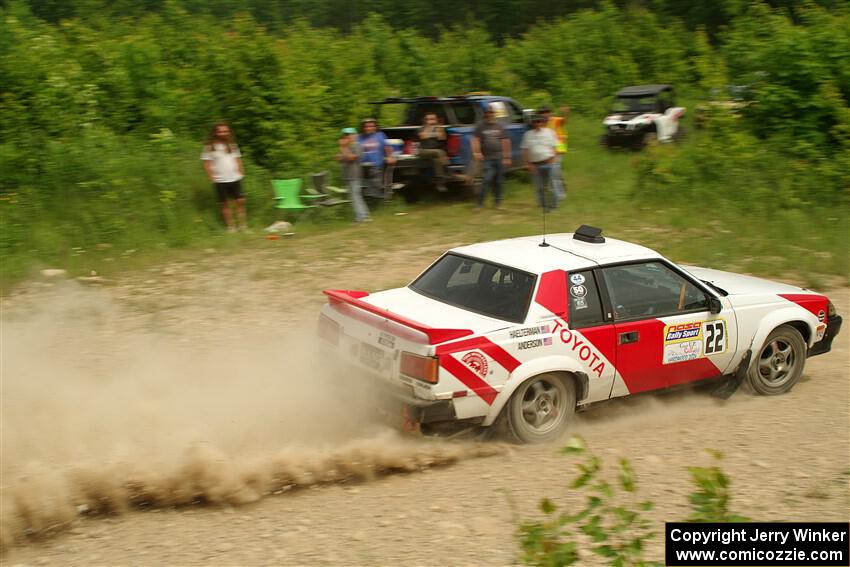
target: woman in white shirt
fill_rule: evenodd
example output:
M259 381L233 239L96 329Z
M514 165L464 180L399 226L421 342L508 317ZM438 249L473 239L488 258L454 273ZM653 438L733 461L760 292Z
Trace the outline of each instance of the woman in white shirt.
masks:
M235 204L237 219L242 230L247 230L245 201L241 185L241 181L244 176L243 166L239 149L234 140L229 126L225 123L218 123L213 128L201 155L207 175L214 185L228 232L236 232L237 228L231 210L231 203Z

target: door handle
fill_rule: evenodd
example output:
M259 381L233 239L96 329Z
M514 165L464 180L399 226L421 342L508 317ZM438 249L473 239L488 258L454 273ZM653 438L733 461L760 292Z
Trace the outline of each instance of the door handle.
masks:
M621 333L618 336L618 340L619 344L623 344L634 343L639 340L639 333L640 332L636 331Z

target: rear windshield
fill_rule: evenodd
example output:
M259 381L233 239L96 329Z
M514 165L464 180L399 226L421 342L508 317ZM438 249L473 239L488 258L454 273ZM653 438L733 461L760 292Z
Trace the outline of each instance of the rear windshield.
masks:
M416 103L409 105L406 110L405 119L405 125L422 125L427 114L432 113L436 114L439 123L446 125L455 123L458 124L475 124L478 119L476 112L476 107L478 103L467 101L460 101L451 103L439 102ZM449 114L449 105L454 115Z
M449 120L447 113L446 105L441 102L435 102L433 103L418 103L409 105L406 112L405 125L422 125L424 122L424 117L428 114L433 113L437 116L439 124L447 124Z
M491 263L481 260L453 254L446 254L410 285L411 289L433 299L474 312L517 323L524 321L536 279L534 275L512 268Z

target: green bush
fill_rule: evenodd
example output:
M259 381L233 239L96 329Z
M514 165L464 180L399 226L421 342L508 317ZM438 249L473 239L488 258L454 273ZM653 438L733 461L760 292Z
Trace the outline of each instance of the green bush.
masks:
M535 521L524 521L519 527L518 536L522 551L521 560L528 565L544 567L558 567L581 563L579 549L584 546L614 567L640 567L658 566L662 564L644 559L644 543L655 535L650 529L650 522L642 515L653 507L649 501L633 504L620 495L632 495L636 490L632 467L626 459L619 459L616 484L609 483L602 475L602 461L591 453L583 463L577 463L578 474L570 484L570 489L580 490L586 495L584 506L576 512L560 511L552 501L544 497L539 506L546 519ZM574 436L562 451L567 454L584 455L586 450L583 440Z
M520 523L517 534L521 550L520 559L527 565L542 567L559 567L583 563L579 549L584 548L597 555L613 567L645 567L662 565L644 558L644 544L655 536L651 522L643 515L654 507L650 501L635 502L637 489L632 467L626 459L619 459L617 470L617 484L612 484L607 480L601 459L587 451L584 440L574 435L561 451L566 454L587 456L583 462L576 463L577 475L569 485L570 490L579 490L585 497L585 504L576 512L561 511L548 497L541 500L540 509L544 516L543 520L528 520ZM750 519L731 513L729 506L731 496L729 479L716 464L708 467L688 467L695 489L689 496L692 512L687 522L744 522ZM723 455L716 451L708 451L717 462Z

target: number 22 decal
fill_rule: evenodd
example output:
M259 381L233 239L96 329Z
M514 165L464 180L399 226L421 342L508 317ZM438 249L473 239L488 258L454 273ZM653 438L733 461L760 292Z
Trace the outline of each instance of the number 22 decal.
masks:
M704 355L709 355L723 353L726 349L725 320L717 320L704 323L705 333Z

